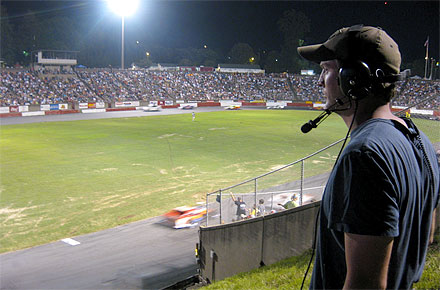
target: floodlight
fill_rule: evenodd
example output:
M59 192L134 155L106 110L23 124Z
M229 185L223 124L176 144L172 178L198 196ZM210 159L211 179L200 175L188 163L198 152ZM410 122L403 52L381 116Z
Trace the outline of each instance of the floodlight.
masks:
M125 17L133 14L136 10L138 6L139 2L139 0L107 0L110 9L115 13L121 16L122 29L121 54L121 69L124 69L124 19Z
M115 13L123 17L132 15L136 10L138 6L139 2L139 0L108 0L108 4L110 9Z

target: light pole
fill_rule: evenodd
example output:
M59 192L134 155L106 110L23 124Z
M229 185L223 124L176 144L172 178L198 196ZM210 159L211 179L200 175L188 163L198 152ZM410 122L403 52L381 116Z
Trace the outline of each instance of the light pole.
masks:
M431 70L429 78L429 80L432 80L433 78L433 72L435 60L434 58L431 58Z
M139 0L108 0L108 4L111 10L115 13L121 16L122 29L121 46L121 69L124 69L124 33L125 17L128 16L132 15L136 10L138 6Z
M124 30L125 21L125 17L123 14L121 17L122 28L122 32L121 49L121 69L124 70L124 47L125 43L124 34L125 28Z

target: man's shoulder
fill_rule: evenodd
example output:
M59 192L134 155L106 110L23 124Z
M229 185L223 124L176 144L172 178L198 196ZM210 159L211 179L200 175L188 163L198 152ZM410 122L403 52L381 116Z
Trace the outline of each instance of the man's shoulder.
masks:
M360 135L360 133L364 133L366 131L372 131L378 130L376 131L391 130L396 130L393 121L389 119L375 118L373 118L366 121L361 124L354 130L353 129L352 135L356 135L354 136Z
M366 148L379 146L380 147L386 146L388 144L396 142L406 142L405 139L407 139L403 133L399 130L391 120L387 119L370 119L357 128L351 135L350 147Z

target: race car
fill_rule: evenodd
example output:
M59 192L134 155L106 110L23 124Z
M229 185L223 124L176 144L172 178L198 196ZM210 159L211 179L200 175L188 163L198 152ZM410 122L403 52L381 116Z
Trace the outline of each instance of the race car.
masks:
M271 106L267 106L267 109L283 109L286 107L283 105L278 104Z
M188 110L194 109L194 106L192 105L183 105L185 106L180 106L179 109Z
M156 112L161 110L162 109L161 106L151 105L148 106L143 108L143 111L146 112L156 111Z
M226 107L225 106L225 110L237 110L241 109L241 106L237 105L230 105Z
M188 228L196 226L204 219L207 213L206 207L201 206L195 207L191 207L183 206L175 208L167 213L163 215L165 222L171 226L176 229L184 228Z

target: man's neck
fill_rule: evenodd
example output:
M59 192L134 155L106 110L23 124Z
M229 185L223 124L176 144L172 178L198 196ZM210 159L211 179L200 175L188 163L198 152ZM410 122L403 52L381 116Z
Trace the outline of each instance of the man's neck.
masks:
M356 116L354 116L354 109L349 111L345 114L340 114L341 117L346 124L349 129L352 122L354 117L355 117L351 130L353 130L369 119L378 119L376 118L384 119L395 120L407 127L406 123L401 119L393 114L391 111L389 103L375 108L372 108L368 106L365 106L361 103L359 103L359 107L356 113Z

